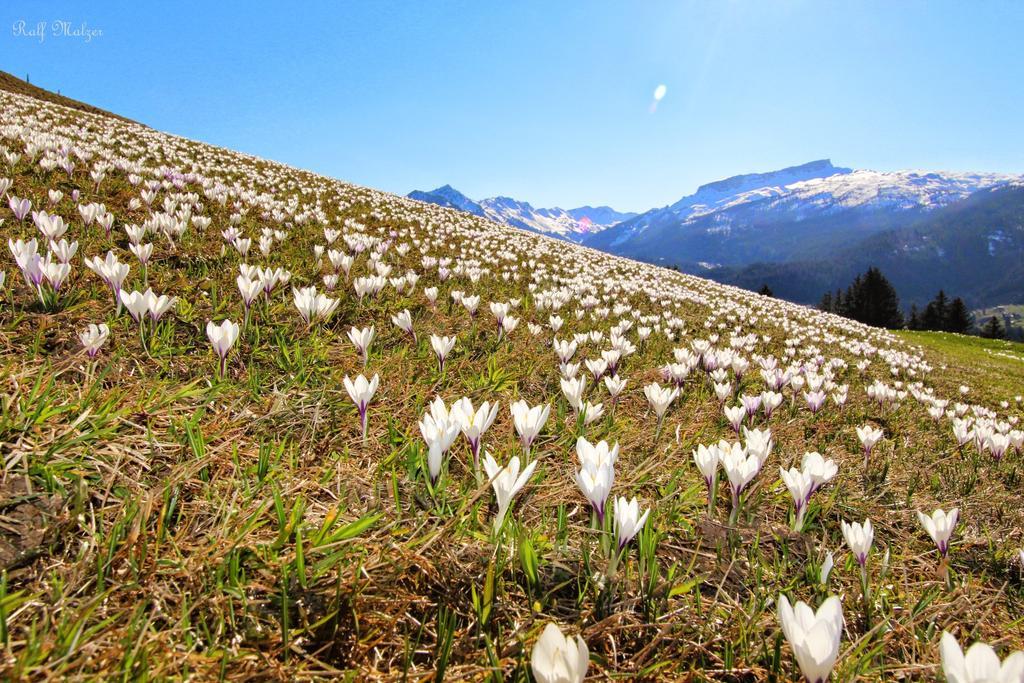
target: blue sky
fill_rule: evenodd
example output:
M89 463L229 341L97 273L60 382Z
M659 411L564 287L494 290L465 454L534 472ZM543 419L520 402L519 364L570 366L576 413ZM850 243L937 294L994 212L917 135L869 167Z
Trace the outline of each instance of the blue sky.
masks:
M669 204L706 181L829 157L838 165L887 170L906 168L1023 172L1024 50L1020 43L1024 3L993 2L428 2L269 3L5 2L0 9L0 69L167 131L397 193L449 183L476 199L503 193L542 206L611 205L624 211ZM16 36L16 25L57 20L103 32L88 42L77 36ZM659 83L668 90L652 113L652 94Z

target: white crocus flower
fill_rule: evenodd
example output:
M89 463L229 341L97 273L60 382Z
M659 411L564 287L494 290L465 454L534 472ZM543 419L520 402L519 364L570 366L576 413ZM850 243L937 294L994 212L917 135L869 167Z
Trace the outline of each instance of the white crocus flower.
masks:
M439 366L439 372L443 373L446 359L453 349L456 343L456 336L449 337L445 336L431 335L430 339L432 348L438 360Z
M219 372L222 377L226 371L227 361L227 355L237 340L239 335L239 325L225 318L219 326L212 321L208 321L206 329L207 335L212 347L219 359Z
M597 359L587 359L583 362L587 369L591 374L595 382L599 381L604 374L608 369L608 362L603 358L599 358Z
M404 309L404 310L391 317L392 322L398 327L411 336L414 343L418 340L413 326L412 316L408 309Z
M364 367L367 365L368 361L370 347L375 336L375 329L372 325L365 328L352 327L348 332L348 336L350 340L362 357Z
M580 414L583 420L583 425L588 425L600 419L604 412L603 403L597 403L595 404L589 401L585 401L581 407Z
M614 481L614 467L618 458L619 446L616 442L612 447L604 440L593 444L583 437L578 437L576 444L576 450L581 469L573 475L581 491L588 500L598 517L599 521L603 523L606 501Z
M58 242L51 241L49 246L51 251L60 263L67 265L77 252L79 246L77 241L73 241L69 243L66 239L62 239Z
M614 467L609 463L597 464L585 461L581 464L581 468L574 476L576 482L581 491L587 499L597 517L599 527L603 525L606 502L614 481Z
M863 524L857 523L848 523L845 521L841 521L841 529L848 546L853 553L858 563L862 568L865 566L873 541L874 530L870 520L866 520Z
M762 466L764 465L773 450L774 444L772 433L770 429L749 429L744 427L742 431L744 439L744 447L748 454L757 456Z
M708 490L708 510L709 514L713 511L715 495L717 488L717 476L720 463L718 446L714 445L709 447L704 445L698 445L697 449L693 451L693 459L703 477Z
M828 680L838 656L844 623L841 603L838 597L832 595L816 611L800 600L792 607L787 597L783 595L779 597L778 610L778 618L784 634L792 649L802 674L808 683L823 683Z
M838 467L832 459L827 459L817 452L806 452L803 457L802 462L802 468L805 473L810 476L813 481L811 495L833 479L837 475Z
M940 645L943 672L948 683L1021 683L1024 679L1024 652L1017 651L1009 655L1000 663L999 659L992 647L982 642L976 642L964 653L955 637L947 632L943 632Z
M315 287L311 286L299 289L293 288L294 304L303 320L308 325L329 318L338 307L340 300L330 298L323 294L318 294ZM267 281L263 281L264 288L266 292Z
M154 291L150 288L144 294L147 304L149 315L154 322L158 322L167 312L173 308L176 298L165 295L156 295Z
M144 244L130 244L129 247L130 251L136 256L142 266L146 266L151 258L153 250L153 243L146 243Z
M578 414L581 409L586 386L586 379L584 375L576 379L561 379L560 382L562 392L570 406Z
M823 587L827 584L829 576L834 566L834 556L832 552L828 551L820 569L819 576L819 582Z
M124 290L119 290L119 297L121 302L134 320L141 325L148 311L148 303L143 293L136 291L128 292Z
M379 377L376 373L369 382L363 375L359 375L354 381L347 376L343 378L344 385L350 397L355 404L359 413L363 438L365 440L367 432L368 416L367 409L379 385Z
M947 513L941 509L937 509L930 516L920 512L916 513L920 522L936 545L941 555L945 558L949 549L949 542L958 520L959 512L955 507Z
M520 438L524 451L528 454L533 442L539 434L550 414L550 408L548 404L530 407L525 401L521 400L512 404L510 408L515 428Z
M477 312L480 300L480 295L463 295L460 301L465 309L471 317L475 317Z
M770 418L772 414L782 403L784 399L783 395L769 390L761 393L762 407L766 419Z
M721 449L720 458L722 466L729 481L733 505L732 519L736 518L738 514L742 492L758 473L761 465L759 458L755 455L747 455L744 449L737 444L732 447L725 449Z
M504 302L492 302L488 305L491 311L494 316L499 327L500 327L502 322L506 315L508 315L510 308L509 304Z
M674 388L663 388L657 383L652 383L644 387L644 393L658 417L662 418L670 405L678 395L678 389Z
M613 466L617 462L619 451L619 446L617 442L611 447L604 439L593 444L583 437L579 437L576 442L576 451L581 465L602 466Z
M440 407L436 407L437 401L431 408L431 412L427 413L419 423L419 427L424 440L428 447L428 468L430 476L432 482L436 482L441 471L443 463L443 456L448 451L460 432L459 422L449 415L442 401Z
M741 405L735 406L724 406L723 411L726 418L733 430L738 434L747 415L745 408Z
M664 388L655 382L644 387L644 393L657 417L656 438L660 433L664 416L670 405L679 394L678 388Z
M531 651L531 670L537 683L583 683L589 664L589 653L586 643L579 635L574 640L564 636L554 623L548 623Z
M236 283L243 301L244 306L248 310L251 306L253 302L262 291L262 283L260 279L252 279L243 274L239 274L236 278Z
M803 522L813 487L813 478L808 474L796 468L786 469L780 468L780 476L794 501L795 511L794 530L798 532L802 530Z
M650 512L649 508L640 515L638 502L635 497L629 501L624 497L620 496L614 500L614 517L619 550L626 546L642 529Z
M537 464L536 460L530 463L520 473L520 458L514 455L505 467L499 467L490 453L486 453L483 459L484 470L491 482L498 504L498 510L494 522L494 530L496 534L500 531L508 509L513 499L530 479Z
M618 397L625 388L627 381L621 378L617 375L610 375L603 378L607 390L612 400L613 406L617 401Z
M803 395L810 411L815 414L820 411L824 405L826 398L826 392L818 390L820 391L803 392Z
M493 405L486 401L475 411L470 399L464 397L454 404L451 411L452 417L457 421L463 434L468 441L474 458L474 462L478 462L482 436L493 423L498 413L499 402L495 402Z
M881 429L872 427L870 424L855 428L857 435L863 446L865 468L867 466L868 460L871 452L876 443L883 437L884 433Z
M90 359L95 358L106 341L110 332L108 325L104 323L98 325L93 323L88 325L86 329L79 333L79 337L85 351ZM1 286L3 281L0 281Z

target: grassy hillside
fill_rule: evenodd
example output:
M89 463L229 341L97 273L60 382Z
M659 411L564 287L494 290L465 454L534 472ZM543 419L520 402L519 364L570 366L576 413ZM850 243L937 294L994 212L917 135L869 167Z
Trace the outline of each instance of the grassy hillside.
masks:
M837 595L844 615L834 680L935 679L939 674L939 635L991 642L1001 651L1024 647L1022 569L1016 557L1024 542L1020 451L994 458L984 434L1012 433L1023 413L1009 359L921 335L902 337L826 314L133 125L13 94L0 93L4 235L11 240L0 299L0 677L7 679L165 679L528 680L533 649L547 623L586 641L592 678L798 680L801 675L776 613L782 595L816 606ZM501 526L491 478L447 411L462 398L499 405L478 456L529 468ZM618 459L591 466L594 481L614 470L611 496L635 497L649 515L635 539L614 530L629 517L609 499L601 521L577 484L579 437L619 445ZM838 473L811 497L801 531L778 468L797 467L812 450L835 462ZM728 457L756 471L735 507L724 475L711 501L691 453L725 439ZM940 508L961 510L946 563L915 515ZM742 426L771 432L735 434L723 411L766 391L777 385L782 403L771 413L756 407ZM863 583L840 523L868 519L876 529ZM550 411L527 447L509 406L519 400ZM242 327L221 371L207 328L226 319ZM83 261L96 257L129 266L118 307L110 285ZM345 380L378 378L364 429ZM314 285L329 316L307 323L295 304ZM652 383L680 389L659 421L644 390ZM135 321L131 293L150 288L174 301L156 302ZM91 359L78 334L102 322L110 334ZM951 426L955 416L966 417L979 443L958 447ZM856 429L866 424L883 433L866 462ZM21 240L37 239L41 255L61 226L68 230L41 265ZM375 329L365 356L350 339L353 327ZM820 384L826 398L820 412L809 410L807 393ZM442 368L434 348L439 336L455 337ZM447 450L427 447L440 431L454 439ZM604 379L614 374L626 384L616 399ZM829 552L836 562L825 583L819 577ZM586 379L579 401L569 377ZM413 335L395 324L407 310ZM256 282L249 307L239 291Z
M1007 396L1024 393L1024 344L1011 341L986 339L980 337L938 332L901 331L896 334L923 350L938 353L945 365L939 369L952 380L961 380L976 390L985 392L984 398L990 403L1004 400Z

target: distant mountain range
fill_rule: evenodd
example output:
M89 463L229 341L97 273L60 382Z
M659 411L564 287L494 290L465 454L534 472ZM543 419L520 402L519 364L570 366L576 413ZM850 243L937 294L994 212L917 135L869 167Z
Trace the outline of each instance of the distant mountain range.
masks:
M757 289L766 283L777 296L802 303L816 303L824 292L846 287L855 275L873 265L879 267L896 288L904 305L924 304L942 287L952 296L963 296L972 307L1024 303L1024 185L1014 183L977 191L965 198L917 218L904 226L875 232L828 255L799 256L793 260L708 269L700 266L683 268L688 271L749 289Z
M459 210L525 230L551 235L576 242L582 242L586 236L596 233L623 221L635 217L637 213L619 212L607 206L594 207L586 206L568 210L557 208L536 208L527 202L501 196L475 201L448 185L427 192L415 191L408 194L409 198Z
M622 256L673 267L727 283L755 289L767 283L779 296L802 303L815 303L823 292L847 285L855 273L877 264L895 284L905 304L925 302L941 287L977 306L1024 302L1024 175L907 171L883 172L836 167L826 159L765 173L745 174L710 183L670 205L638 214L621 213L607 207L572 209L538 209L505 196L474 202L447 185L429 193L415 192L408 196L486 217L498 222L567 239Z

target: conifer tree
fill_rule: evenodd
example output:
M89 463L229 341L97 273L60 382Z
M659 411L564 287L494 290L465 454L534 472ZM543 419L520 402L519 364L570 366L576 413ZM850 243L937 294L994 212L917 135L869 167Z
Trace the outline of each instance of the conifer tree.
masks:
M819 310L826 312L833 312L833 297L831 292L825 292L822 297L820 301L818 306Z
M922 323L923 329L930 330L945 330L949 311L949 302L944 290L940 290L936 296L926 307L922 319Z
M992 315L981 329L981 336L986 338L995 339L1001 339L1005 337L1005 331L997 315Z
M863 275L857 275L844 294L839 290L831 303L834 312L870 325L895 329L903 327L904 319L899 307L899 299L893 286L876 267L871 267Z
M907 323L907 329L912 330L922 330L919 312L916 304L912 304L911 307L909 317Z
M964 302L960 297L955 297L950 304L944 327L946 331L963 334L968 332L974 325L973 317L968 310Z

